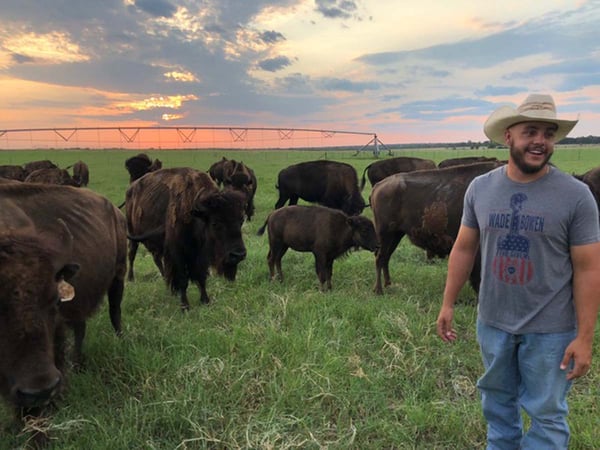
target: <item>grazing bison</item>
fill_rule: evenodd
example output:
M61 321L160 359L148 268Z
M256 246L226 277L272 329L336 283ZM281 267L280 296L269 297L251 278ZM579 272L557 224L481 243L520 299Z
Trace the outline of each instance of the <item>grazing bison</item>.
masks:
M224 189L233 189L242 192L246 198L246 205L245 210L248 220L251 220L254 213L254 198L257 188L257 180L253 170L242 162L238 162L234 160L228 160L223 165L223 183Z
M48 168L46 169L38 169L32 172L25 178L24 182L35 183L55 184L62 185L79 187L79 183L69 174L67 170L58 168Z
M190 309L186 291L190 280L196 283L200 290L202 303L209 303L209 297L206 291L206 283L209 267L213 266L219 274L230 280L235 280L238 264L246 257L246 250L242 239L241 228L243 222L245 199L242 194L233 190L221 191L208 174L189 168L171 168L152 172L132 183L126 193L126 216L130 242L129 261L129 279L134 279L133 266L139 242L143 243L153 256L155 262L173 292L179 294L182 310Z
M34 161L24 164L24 167L28 174L29 174L36 170L43 169L55 169L59 167L53 163L49 160L40 160L38 161Z
M110 319L116 332L121 331L121 315L120 311L126 268L126 253L127 247L125 218L107 199L90 191L61 186L14 183L5 183L0 185L0 394L14 406L36 413L53 398L63 385L65 325L73 329L75 337L74 350L76 365L82 361L82 346L86 329L86 321L98 308L104 295L108 293Z
M162 168L162 162L157 159L152 161L148 155L144 153L141 153L137 155L129 158L125 161L125 166L127 170L130 175L130 183L136 180L141 177L147 173L152 172L158 170Z
M72 167L73 173L72 179L81 187L86 187L89 183L89 168L87 164L82 161L78 161L71 166L68 166L67 169Z
M19 181L24 181L28 173L22 166L16 165L0 165L0 178L9 179Z
M287 206L272 212L268 217L264 225L259 229L258 234L262 235L268 226L269 245L268 262L271 279L275 278L275 268L280 279L283 280L281 265L281 259L289 248L301 252L312 252L315 258L317 276L320 282L321 290L330 290L333 264L335 259L345 254L353 247L360 247L373 252L377 250L377 242L373 223L367 218L363 216L349 216L340 210L317 206Z
M393 158L377 161L368 165L363 172L360 187L361 192L366 184L365 175L367 176L372 186L373 186L378 182L391 175L396 173L409 172L417 170L433 169L437 168L435 162L431 160L415 157L397 157Z
M497 161L497 157L473 156L471 157L462 157L446 159L440 162L437 167L440 168L444 168L459 165L471 164L481 162L488 162Z
M385 286L390 285L389 260L403 236L407 235L413 244L426 250L429 258L436 256L443 258L449 254L458 232L462 214L464 194L468 185L474 178L499 166L500 162L485 162L468 165L458 166L441 169L410 172L392 175L374 186L370 199L380 249L376 257L376 274L375 293L382 294L381 272L383 272ZM479 286L480 274L476 264L471 274L471 283L476 292Z
M278 175L278 183L276 187L279 191L279 196L274 209L282 208L289 199L289 205L296 205L299 198L309 202L317 203L332 208L341 210L350 215L359 215L365 207L365 203L359 191L357 172L350 164L332 161L318 160L294 164L280 171Z

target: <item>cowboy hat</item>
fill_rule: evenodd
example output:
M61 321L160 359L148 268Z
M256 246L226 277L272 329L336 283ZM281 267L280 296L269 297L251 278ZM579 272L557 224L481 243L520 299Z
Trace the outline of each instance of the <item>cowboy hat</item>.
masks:
M531 121L542 122L548 122L556 125L555 143L566 137L579 120L565 120L557 119L556 114L556 107L552 96L541 94L530 94L522 104L515 109L508 106L503 106L493 112L484 124L484 131L486 135L490 140L503 145L505 144L504 132L508 128L518 123Z

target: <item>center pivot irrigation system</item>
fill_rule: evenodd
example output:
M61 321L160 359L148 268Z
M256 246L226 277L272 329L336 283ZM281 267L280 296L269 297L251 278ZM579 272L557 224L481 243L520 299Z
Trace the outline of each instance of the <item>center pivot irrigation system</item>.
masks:
M391 150L382 143L374 132L367 132L299 128L202 126L112 126L110 127L56 127L0 130L0 149L73 148L116 148L199 149L232 148L263 149L270 149L330 148L356 148L356 154L365 151L372 151L375 156L379 156L381 149L386 149L391 155ZM368 135L370 139L364 146L358 139Z

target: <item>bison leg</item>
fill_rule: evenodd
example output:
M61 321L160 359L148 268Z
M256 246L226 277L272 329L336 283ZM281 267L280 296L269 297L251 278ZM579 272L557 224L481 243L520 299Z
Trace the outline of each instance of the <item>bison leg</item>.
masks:
M76 321L74 322L70 322L70 326L72 327L74 334L74 352L73 363L75 368L81 368L83 365L83 351L82 353L83 342L86 332L86 321Z
M121 334L121 304L123 296L124 284L122 279L115 278L110 286L108 291L109 313L110 318L113 328L118 336L122 335Z
M279 197L275 205L275 209L278 209L284 206L287 201L288 201L289 197L280 190L279 193Z
M334 260L332 259L327 262L327 289L330 290L332 289L332 280L333 264Z
M254 210L255 210L254 206L253 201L251 198L248 202L245 210L248 221L251 221L252 217L254 214Z
M315 255L315 267L316 271L320 284L320 290L324 292L330 287L330 283L328 283L328 262L324 256L319 255Z
M402 233L379 233L378 239L381 245L375 259L376 261L376 283L374 288L374 292L379 295L383 294L381 279L381 274L383 270L384 286L388 286L391 284L391 280L389 272L389 261L404 234Z
M268 262L270 273L270 275L272 282L275 278L275 270L277 271L277 275L280 281L283 282L283 276L281 262L284 255L287 252L288 248L287 246L273 245L269 251L268 256Z
M139 243L135 241L131 240L129 240L129 248L128 257L129 261L128 274L128 278L129 282L134 280L134 263L139 245Z
M162 276L164 277L164 267L163 265L162 256L160 252L152 252L152 254L153 260L158 269Z

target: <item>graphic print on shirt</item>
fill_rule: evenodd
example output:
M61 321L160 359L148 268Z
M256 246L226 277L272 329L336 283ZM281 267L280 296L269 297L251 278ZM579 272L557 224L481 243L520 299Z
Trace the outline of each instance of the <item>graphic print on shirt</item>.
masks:
M508 234L498 238L496 251L492 267L494 275L499 279L505 283L523 285L527 283L532 279L534 272L533 264L529 254L530 243L528 238L520 234L520 230L527 229L536 229L543 228L543 219L539 218L531 218L522 214L523 209L523 205L527 200L527 196L521 192L511 195L510 206L512 210L509 221L509 230ZM533 227L527 225L533 223Z

